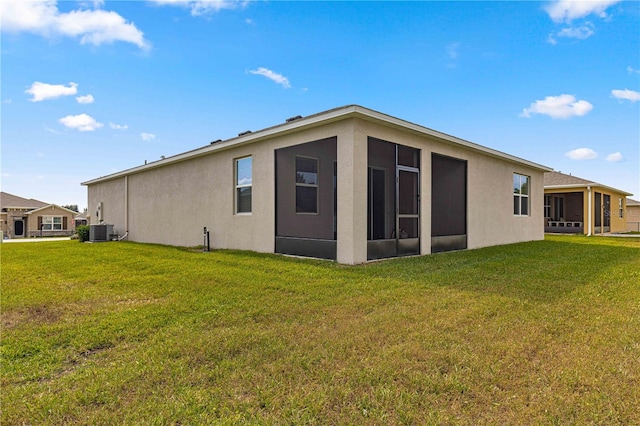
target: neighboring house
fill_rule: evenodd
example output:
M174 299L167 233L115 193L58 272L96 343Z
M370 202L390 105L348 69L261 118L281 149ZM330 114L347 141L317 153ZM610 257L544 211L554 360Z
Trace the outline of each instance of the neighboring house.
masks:
M68 209L54 204L50 204L32 199L27 199L4 192L0 192L0 219L3 238L16 238L50 236L69 236L75 232L74 221L77 212Z
M627 228L625 211L626 197L632 194L602 184L577 177L557 172L549 172L544 174L544 204L545 232L592 234L613 233L625 232Z
M640 201L634 200L635 199L626 198L626 213L627 227L627 231L632 232L640 232Z
M480 247L543 239L543 173L552 169L531 162L359 106L351 105L304 117L294 117L279 125L255 132L243 132L237 137L86 182L91 223L111 223L118 234L134 241L186 246L202 245L204 226L209 230L212 247L278 253L334 259L341 263L354 264L374 259Z
M85 213L78 214L75 216L74 223L75 227L88 225L89 223L89 215L87 211L83 212Z

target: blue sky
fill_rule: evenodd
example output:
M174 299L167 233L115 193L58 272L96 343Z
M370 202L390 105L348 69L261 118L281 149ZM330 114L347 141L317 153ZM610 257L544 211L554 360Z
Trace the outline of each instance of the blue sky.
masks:
M444 2L122 1L1 1L1 94L2 190L23 197L86 207L86 189L81 182L205 145L211 141L278 124L295 115L307 115L348 104L357 104L635 194L640 199L640 1Z

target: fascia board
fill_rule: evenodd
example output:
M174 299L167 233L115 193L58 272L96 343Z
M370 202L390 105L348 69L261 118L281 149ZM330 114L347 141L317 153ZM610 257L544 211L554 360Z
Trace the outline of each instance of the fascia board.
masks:
M585 189L589 187L594 188L599 188L627 196L631 196L634 194L601 184L597 183L590 183L588 184L576 184L570 185L572 184L564 185L548 185L544 186L544 189L556 190L556 189L560 190L569 189Z

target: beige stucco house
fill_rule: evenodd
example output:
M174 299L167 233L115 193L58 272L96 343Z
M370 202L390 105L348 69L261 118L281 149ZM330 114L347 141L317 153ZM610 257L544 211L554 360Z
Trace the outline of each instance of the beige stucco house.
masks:
M0 224L3 238L47 237L56 236L71 236L75 231L74 218L79 213L60 206L32 199L27 199L1 191L0 196Z
M626 208L627 232L640 232L640 201L635 200L627 197L626 202Z
M544 204L545 232L566 233L577 233L589 235L608 233L618 233L627 231L626 197L633 194L595 182L574 176L556 172L547 172L544 176Z
M243 132L237 137L86 182L92 225L101 222L113 224L117 233L134 241L186 246L203 244L203 227L209 229L212 247L327 258L346 264L359 263L374 259L480 247L543 239L543 174L550 168L448 135L361 106L351 105L304 117L294 117L279 125L254 132Z

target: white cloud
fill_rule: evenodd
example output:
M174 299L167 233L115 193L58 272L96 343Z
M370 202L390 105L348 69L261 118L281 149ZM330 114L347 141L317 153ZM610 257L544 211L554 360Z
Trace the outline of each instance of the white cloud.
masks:
M240 7L244 7L248 4L248 0L150 0L154 3L161 5L177 6L190 9L192 16L200 16L214 13L224 9L235 9Z
M94 98L91 94L88 94L88 95L76 97L76 101L81 104L89 104L93 103L95 99Z
M631 74L640 74L640 70L639 69L635 69L631 66L628 66L627 69L628 73Z
M33 96L30 100L32 102L38 102L49 99L54 99L63 96L68 96L77 94L77 84L73 82L69 82L68 86L62 85L55 85L39 82L34 82L30 88L24 92L30 94Z
M454 42L447 45L447 56L451 59L455 59L458 57L460 44L459 42Z
M82 132L89 131L93 131L99 128L103 127L103 124L98 122L92 117L86 114L81 114L77 115L69 115L59 119L58 121L65 126L69 128L76 129Z
M256 75L261 75L271 80L285 88L291 88L289 80L281 74L278 73L263 67L259 67L258 69L254 70L250 70L249 73Z
M617 90L612 90L611 93L612 97L623 100L628 100L632 102L640 101L640 92L635 91L627 89L621 90L619 90L615 89Z
M10 104L14 101L10 98L8 98L4 100L3 103L6 104Z
M579 148L566 152L565 155L566 156L573 160L588 160L597 158L598 156L596 152L589 148Z
M524 109L520 115L522 117L529 117L533 114L538 114L547 115L555 119L566 119L575 116L582 116L593 110L593 105L587 101L583 100L577 100L573 95L563 94L558 96L548 96L543 100L538 100L532 103L529 107Z
M570 22L575 19L583 18L593 14L601 18L607 18L606 9L622 0L591 0L587 1L581 0L557 0L549 3L545 6L545 10L553 21L558 22Z
M60 134L60 132L45 125L43 125L44 130L50 133L55 134Z
M609 154L606 158L606 161L611 162L619 162L623 160L624 159L623 155L619 152Z
M590 22L586 22L586 23L577 27L566 27L562 29L555 34L556 37L568 38L581 39L586 39L594 34L594 25Z
M145 141L151 141L155 139L156 137L156 135L151 133L146 133L144 132L140 134L142 140Z
M110 121L109 125L111 129L118 130L126 130L128 129L128 125L123 125L112 123Z
M1 0L0 5L1 28L3 32L28 32L38 34L45 37L61 36L80 37L81 44L90 44L97 45L119 41L132 43L143 49L149 48L149 44L144 38L143 32L138 29L134 24L127 21L118 13L98 9L90 10L77 9L63 14L59 11L55 0L34 1L16 0ZM101 6L102 2L94 2L95 7Z

